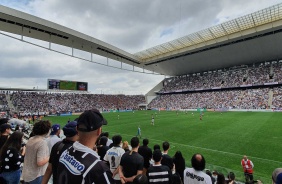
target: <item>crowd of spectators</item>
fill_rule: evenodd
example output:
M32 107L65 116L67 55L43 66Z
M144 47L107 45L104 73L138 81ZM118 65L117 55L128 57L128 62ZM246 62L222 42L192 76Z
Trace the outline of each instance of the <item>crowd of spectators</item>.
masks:
M273 108L278 108L276 109L280 108L281 110L282 106L282 88L274 88L273 91L273 97L272 102Z
M6 111L8 108L8 103L6 99L6 94L5 93L1 93L0 96L0 111Z
M268 103L269 95L269 88L261 88L257 89L235 90L204 92L193 93L181 94L176 94L160 95L155 98L148 106L148 108L179 109L194 109L199 108L222 109L265 109L269 107Z
M205 72L201 74L196 74L180 76L166 79L164 82L164 87L159 92L169 92L182 90L205 89L220 88L218 87L228 88L244 86L249 85L262 85L266 83L276 83L274 82L282 83L282 63L276 63L274 64L261 64L257 66L253 66L249 67L246 66L242 67L237 67L227 70L221 70L215 71Z
M18 111L23 112L29 113L36 112L49 112L53 113L62 112L82 112L87 109L91 109L95 108L103 111L118 110L127 110L138 109L139 104L145 103L145 99L144 95L117 95L95 94L88 94L66 93L61 93L39 92L34 92L20 91L18 92L14 92L10 94L10 98L14 106Z

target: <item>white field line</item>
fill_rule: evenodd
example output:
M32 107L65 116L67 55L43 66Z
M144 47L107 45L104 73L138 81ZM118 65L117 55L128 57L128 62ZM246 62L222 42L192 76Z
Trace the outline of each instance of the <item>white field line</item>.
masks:
M225 154L233 155L243 157L243 155L234 153L221 151L207 148L200 147L189 145L173 142L170 141L171 144L174 144L179 145L184 147L188 147L200 149L214 152ZM267 159L256 157L250 156L248 155L249 158L252 158L268 162L272 162L282 164L282 162L280 161L278 161ZM136 135L122 134L121 134L117 132L111 132L114 133L122 135L129 136L135 137L134 136ZM151 138L148 140L152 140L156 141L161 142L164 140L152 139ZM171 145L172 149L174 146Z

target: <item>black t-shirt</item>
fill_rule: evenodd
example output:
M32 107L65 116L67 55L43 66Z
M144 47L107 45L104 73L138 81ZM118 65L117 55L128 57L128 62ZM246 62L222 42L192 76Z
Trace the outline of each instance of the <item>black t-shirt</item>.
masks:
M57 171L58 183L63 184L76 184L80 183L89 184L95 183L96 184L116 184L112 177L112 174L108 166L104 162L100 160L98 154L93 150L83 145L76 141L72 146L64 151L61 155L59 159L58 169Z
M125 177L130 177L136 175L138 170L143 170L144 159L143 158L139 153L133 151L129 151L129 152L124 153L121 159L120 165L123 167L123 173Z
M149 168L150 164L150 162L149 162L152 157L152 152L151 148L150 148L147 146L140 146L138 150L138 152L142 157L143 155L144 161L144 166L145 168Z
M104 160L104 157L107 151L110 149L109 146L101 146L97 147L98 152L97 150L99 157L100 155L100 160Z
M49 161L52 165L53 180L53 184L57 184L57 171L60 155L61 157L62 152L63 152L67 149L73 145L74 141L70 141L65 139L62 141L57 142L53 147L52 147Z
M161 161L162 166L163 165L166 165L167 166L171 169L173 169L173 160L169 155L165 154L164 153Z

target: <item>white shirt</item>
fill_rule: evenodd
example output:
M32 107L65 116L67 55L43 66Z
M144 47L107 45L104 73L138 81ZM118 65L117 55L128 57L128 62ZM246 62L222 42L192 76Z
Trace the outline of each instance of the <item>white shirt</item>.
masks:
M51 154L51 150L54 145L55 144L60 141L62 140L56 135L50 135L50 136L47 140L47 146L48 144L49 151Z
M205 173L201 171L197 171L193 168L186 168L184 171L184 184L212 184L211 177Z
M113 147L107 151L104 157L104 160L109 162L110 164L110 169L112 173L117 169L120 164L121 158L124 153L125 153L124 149L123 149L120 147ZM114 176L115 181L116 180L120 180L120 177L118 173Z

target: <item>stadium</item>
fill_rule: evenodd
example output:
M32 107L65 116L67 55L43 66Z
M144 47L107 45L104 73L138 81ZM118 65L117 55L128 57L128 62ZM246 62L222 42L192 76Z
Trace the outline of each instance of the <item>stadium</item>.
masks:
M123 72L135 72L144 75L162 75L167 76L155 85L144 95L106 94L91 93L88 89L92 86L86 81L79 80L55 79L56 76L47 79L47 89L33 89L14 87L10 88L6 87L1 88L0 104L1 118L10 118L14 117L28 121L30 126L25 135L28 140L33 124L42 119L48 119L54 124L60 124L62 128L68 121L78 118L80 114L89 109L98 109L108 121L108 125L103 127L103 131L110 133L110 137L119 134L127 141L136 136L137 128L141 126L142 134L141 139L148 138L150 142L149 147L166 141L170 143L169 155L173 156L176 151L181 151L185 160L186 167L191 167L190 158L196 153L200 153L205 156L207 170L220 172L226 176L230 172L234 172L236 176L236 181L241 182L245 180L241 164L242 159L245 154L254 164L254 179L263 183L272 183L271 175L274 169L282 166L282 156L276 153L282 150L281 142L282 80L282 54L280 50L282 46L282 3L272 6L210 27L132 54L124 50L90 36L55 23L5 6L0 5L0 31L1 37L7 37L12 40L58 53L65 56L115 69L119 69ZM70 54L57 49L56 44L72 50ZM97 62L93 59L96 55L105 58L106 62L102 63ZM83 51L89 57L83 57L75 54L76 50ZM39 45L36 40L47 43L47 47ZM118 64L110 65L108 60L113 60ZM150 122L154 119L154 125Z

